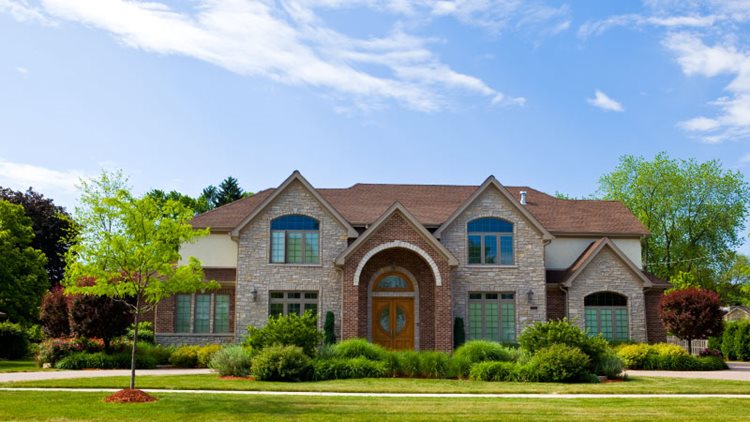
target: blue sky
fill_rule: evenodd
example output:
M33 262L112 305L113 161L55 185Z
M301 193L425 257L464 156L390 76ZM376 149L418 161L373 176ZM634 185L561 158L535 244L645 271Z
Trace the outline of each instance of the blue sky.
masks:
M137 192L158 188L197 195L203 187L233 174L250 192L278 185L296 168L318 187L345 187L357 182L479 184L491 173L507 185L527 185L552 193L558 191L578 196L595 193L598 178L613 168L622 154L640 154L650 157L662 150L677 158L720 159L726 168L750 172L750 4L745 1L695 1L651 0L632 2L357 0L222 1L0 0L0 175L0 185L22 190L29 185L65 206L75 205L77 178L94 176L103 168L123 168Z

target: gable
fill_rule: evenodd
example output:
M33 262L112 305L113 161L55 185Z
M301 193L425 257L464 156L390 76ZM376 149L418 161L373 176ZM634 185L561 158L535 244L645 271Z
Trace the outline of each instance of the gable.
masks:
M562 283L566 287L570 287L578 277L585 277L590 279L609 280L620 280L615 275L628 273L644 287L653 287L652 281L631 261L621 251L611 240L605 237L594 242L584 251L576 262L567 270L566 275Z

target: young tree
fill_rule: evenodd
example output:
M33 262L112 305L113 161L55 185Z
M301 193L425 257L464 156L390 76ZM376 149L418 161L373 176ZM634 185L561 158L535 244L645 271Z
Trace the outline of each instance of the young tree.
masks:
M111 352L111 340L116 337L125 334L133 319L133 314L126 301L114 299L110 297L102 296L76 295L71 298L69 309L71 331L78 336L102 338L106 353Z
M662 296L659 305L659 312L661 320L668 332L679 338L688 342L688 350L692 354L692 339L704 339L721 334L723 327L723 317L724 313L720 308L720 301L719 296L716 292L694 287L672 291Z
M40 315L40 323L44 333L48 338L66 337L70 335L69 309L68 305L69 297L64 294L64 290L61 286L57 286L45 294L42 300Z
M39 307L42 297L48 286L48 280L45 268L46 258L42 252L34 248L32 244L34 236L31 219L25 215L24 207L0 199L0 312L6 313L10 321L25 323L35 322L39 315Z
M52 199L46 198L41 194L34 191L30 188L25 192L16 191L6 188L0 188L0 198L15 204L23 206L26 215L31 218L34 237L30 246L43 252L47 259L46 268L51 286L58 285L63 279L65 266L64 257L71 243L71 236L76 230L75 224L64 208L54 204Z
M742 233L750 199L750 188L740 171L723 170L720 161L714 160L701 163L694 160L678 160L669 158L666 153L660 153L650 162L641 157L623 156L615 170L599 179L600 192L606 199L621 200L649 230L652 234L643 241L643 259L647 270L664 279L670 279L681 272L692 273L693 277L707 287L718 280L720 274L732 260L734 249L742 243Z
M125 302L130 308L135 326L134 338L138 337L137 327L141 315L155 306L160 301L175 294L219 288L215 281L204 281L200 262L192 256L184 266L176 265L180 259L179 251L175 246L208 234L208 230L194 230L189 222L193 217L193 211L175 200L168 200L161 205L151 197L136 198L131 195L121 172L115 173L104 172L98 180L82 181L82 195L75 214L80 227L80 232L76 243L69 251L64 285L67 293L110 297ZM133 342L131 353L131 368L130 389L135 388L135 359L137 351L137 342Z

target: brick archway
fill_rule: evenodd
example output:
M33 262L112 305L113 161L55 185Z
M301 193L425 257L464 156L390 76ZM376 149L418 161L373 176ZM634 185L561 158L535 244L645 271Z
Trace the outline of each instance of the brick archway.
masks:
M425 251L417 246L407 242L397 240L379 245L369 251L360 261L356 268L353 280L354 285L358 287L362 271L369 260L378 253L393 248L401 248L410 250L418 255L425 260L432 270L436 286L442 286L442 278L437 265L430 255Z

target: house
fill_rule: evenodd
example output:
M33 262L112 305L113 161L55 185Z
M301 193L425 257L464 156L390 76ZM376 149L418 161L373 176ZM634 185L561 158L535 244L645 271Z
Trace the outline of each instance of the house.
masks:
M666 333L657 316L658 299L669 285L642 271L641 241L649 232L619 201L562 200L527 187L507 187L491 176L479 186L359 184L339 189L314 188L297 170L279 186L197 216L192 223L197 228L209 227L212 234L182 248L182 256L194 256L202 261L206 278L221 282L222 289L205 294L179 295L159 303L155 312L156 339L161 343L178 344L239 341L249 325L264 326L269 315L313 311L321 323L328 310L334 313L337 338L363 337L393 349L452 350L454 322L463 321L467 338L513 342L523 328L537 321L567 317L584 328L613 340L663 341Z
M750 307L744 306L730 306L725 315L724 316L724 321L736 321L745 319L746 320L750 320Z

